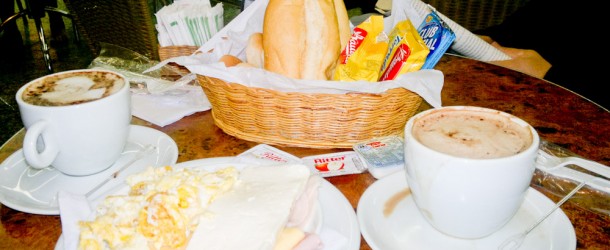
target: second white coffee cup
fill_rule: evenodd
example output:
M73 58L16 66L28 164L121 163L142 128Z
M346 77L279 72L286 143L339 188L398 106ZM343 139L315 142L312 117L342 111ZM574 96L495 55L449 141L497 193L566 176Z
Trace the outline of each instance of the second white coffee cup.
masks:
M430 224L439 231L454 237L472 239L488 236L503 227L516 213L522 204L530 184L535 167L535 162L539 145L539 137L534 128L521 119L510 114L488 108L461 106L448 106L422 112L410 118L405 127L405 143L404 147L406 178L418 209Z
M109 168L121 155L127 141L131 119L131 113L129 83L124 76L115 72L102 70L87 69L61 72L41 77L26 84L17 91L16 98L24 125L26 129L26 133L23 144L23 150L26 161L31 167L38 168L52 167L68 175L80 176L93 174ZM109 86L105 88L98 88L99 82L104 82ZM27 90L28 94L24 95Z

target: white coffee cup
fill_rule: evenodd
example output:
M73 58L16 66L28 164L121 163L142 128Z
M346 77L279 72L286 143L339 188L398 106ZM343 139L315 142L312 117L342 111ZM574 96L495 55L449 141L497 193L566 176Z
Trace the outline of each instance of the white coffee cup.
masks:
M84 69L59 72L41 77L29 82L20 88L16 94L16 98L26 133L23 143L23 152L28 165L37 169L52 167L68 175L80 176L93 174L109 168L120 156L127 141L131 117L131 99L128 80L122 75L111 71L92 69ZM114 87L104 88L91 87L92 82L102 82L92 80L93 75L105 80L109 84L115 82ZM38 94L28 94L24 98L24 92ZM48 91L51 87L56 91ZM79 102L79 98L86 99Z
M424 111L410 118L405 127L405 143L404 147L406 178L415 202L421 213L431 225L439 231L454 237L472 239L488 236L503 227L516 213L522 204L533 176L539 143L539 137L535 129L525 121L508 113L486 108L463 106L448 106Z

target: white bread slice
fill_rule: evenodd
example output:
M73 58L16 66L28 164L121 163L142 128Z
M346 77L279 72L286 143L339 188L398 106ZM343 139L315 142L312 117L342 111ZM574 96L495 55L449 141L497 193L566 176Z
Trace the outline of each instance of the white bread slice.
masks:
M273 249L277 239L287 223L293 205L304 190L311 174L308 168L303 165L286 165L284 166L269 166L247 167L240 171L240 176L233 189L216 199L208 208L207 213L200 218L199 224L192 237L187 249L196 249L217 250L233 249L248 250Z

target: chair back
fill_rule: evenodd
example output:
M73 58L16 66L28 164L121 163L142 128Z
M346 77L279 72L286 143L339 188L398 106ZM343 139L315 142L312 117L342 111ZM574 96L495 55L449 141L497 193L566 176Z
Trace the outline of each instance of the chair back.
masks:
M64 0L67 8L73 16L77 28L83 38L95 56L99 55L100 49L100 42L121 46L139 53L153 60L158 60L158 44L156 34L154 18L151 8L147 0Z
M429 4L449 18L459 24L463 27L471 31L475 31L499 24L508 16L520 7L530 0L421 0L424 2Z

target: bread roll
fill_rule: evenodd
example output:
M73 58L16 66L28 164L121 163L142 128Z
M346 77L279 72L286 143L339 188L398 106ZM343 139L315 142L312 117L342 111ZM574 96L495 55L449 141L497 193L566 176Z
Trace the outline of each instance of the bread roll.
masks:
M302 79L327 80L331 78L342 47L339 27L345 27L339 24L334 0L270 0L265 13L263 27L264 69L281 74L291 78ZM346 12L343 3L337 5L343 6L342 12ZM349 28L349 20L347 24Z
M226 54L227 55L223 55L219 60L219 61L224 63L226 67L229 67L237 65L243 62L238 58L232 55Z
M249 37L248 42L246 49L246 62L257 67L262 68L264 67L264 58L262 40L262 33L256 32L258 33L254 33Z

